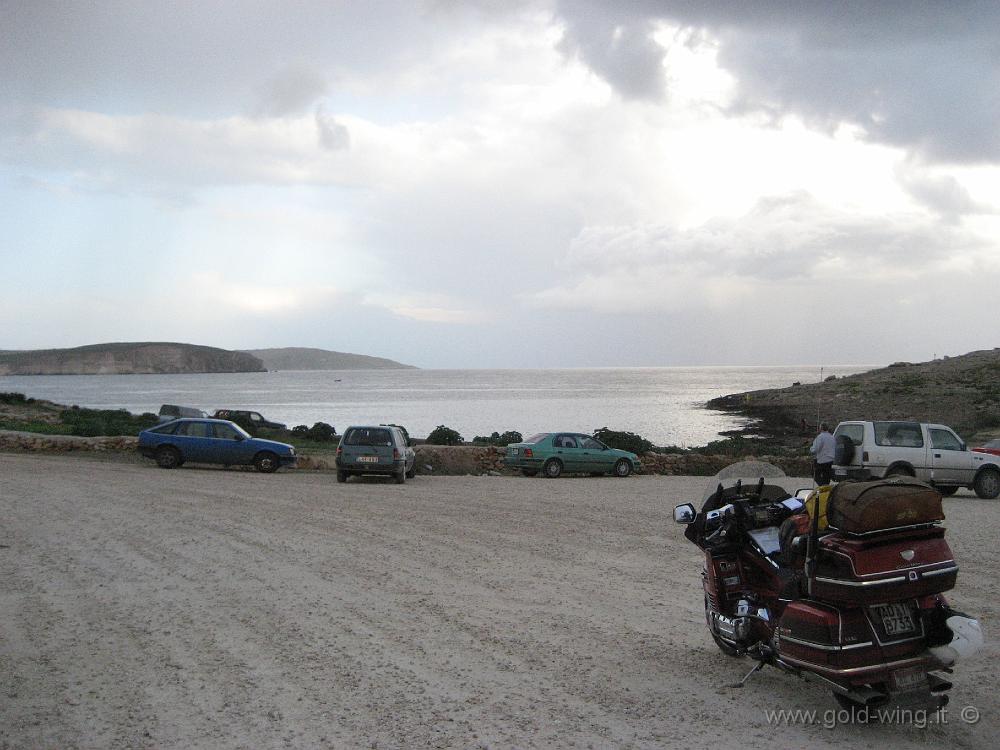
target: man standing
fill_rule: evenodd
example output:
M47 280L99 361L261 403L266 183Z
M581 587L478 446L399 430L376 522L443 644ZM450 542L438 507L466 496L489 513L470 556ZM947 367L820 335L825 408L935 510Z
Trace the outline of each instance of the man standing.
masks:
M814 480L818 486L829 485L832 479L832 465L835 458L836 442L827 423L823 422L820 426L820 432L814 440L809 452L814 455Z

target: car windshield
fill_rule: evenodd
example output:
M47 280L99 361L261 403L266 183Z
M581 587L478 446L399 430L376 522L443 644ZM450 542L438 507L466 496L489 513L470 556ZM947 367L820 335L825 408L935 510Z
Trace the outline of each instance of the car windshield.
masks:
M538 433L522 441L523 443L534 444L539 443L552 433Z

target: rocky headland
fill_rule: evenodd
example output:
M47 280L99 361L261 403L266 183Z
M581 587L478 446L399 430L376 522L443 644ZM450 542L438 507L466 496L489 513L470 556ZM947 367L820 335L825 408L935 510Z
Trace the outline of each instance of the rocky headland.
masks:
M105 343L72 348L8 352L0 353L0 375L70 375L93 374L157 374L263 372L267 369L259 358L245 352L231 351L212 347L170 342L144 342L140 343Z
M743 392L713 399L706 407L741 415L751 420L741 434L795 442L815 434L818 422L825 421L834 426L840 421L855 419L875 420L900 419L947 424L969 441L988 439L1000 435L1000 348L920 363L898 362L883 368L844 377L830 377L822 382L795 384L782 388Z
M247 350L247 353L261 360L268 370L347 370L418 369L411 365L403 364L390 359L358 354L303 347L274 348Z

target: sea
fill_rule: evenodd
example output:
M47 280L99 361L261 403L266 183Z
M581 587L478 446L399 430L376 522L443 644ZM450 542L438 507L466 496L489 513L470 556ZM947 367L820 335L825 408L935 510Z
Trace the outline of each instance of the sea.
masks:
M564 430L589 433L603 427L636 433L658 445L697 446L719 439L720 432L745 426L746 420L704 407L714 397L750 390L788 386L870 370L881 365L719 366L634 368L281 371L227 374L0 376L0 392L15 392L68 405L105 409L124 409L134 413L157 412L162 403L190 406L211 412L218 408L250 409L290 427L325 422L341 431L351 424L391 423L404 425L414 437L424 437L441 424L456 430L467 440L515 429L526 437L537 432Z

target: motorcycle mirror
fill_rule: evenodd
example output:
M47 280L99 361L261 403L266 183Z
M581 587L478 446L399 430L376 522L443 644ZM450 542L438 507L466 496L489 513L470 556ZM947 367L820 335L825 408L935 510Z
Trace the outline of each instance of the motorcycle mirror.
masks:
M696 514L694 506L690 503L686 503L681 505L676 506L673 513L675 522L681 524L689 524L693 522Z

